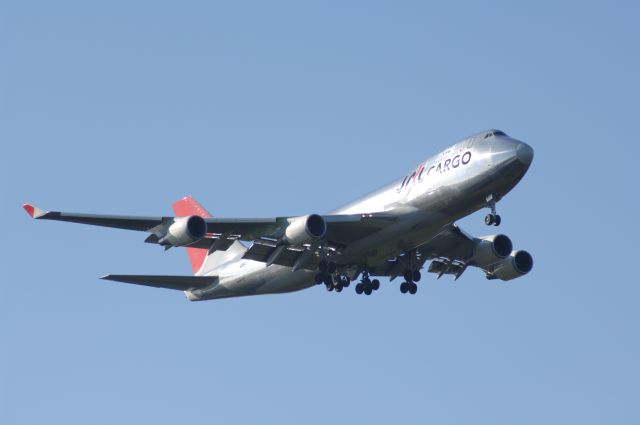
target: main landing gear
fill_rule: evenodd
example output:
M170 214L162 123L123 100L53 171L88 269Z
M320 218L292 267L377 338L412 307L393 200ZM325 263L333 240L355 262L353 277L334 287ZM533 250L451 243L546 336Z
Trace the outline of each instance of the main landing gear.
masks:
M318 265L318 274L316 274L315 279L316 285L324 284L327 290L330 291L340 292L345 288L350 286L351 280L348 276L343 275L339 272L335 263L323 261ZM380 283L378 279L370 279L369 272L366 270L362 272L362 281L356 285L355 290L357 294L363 294L370 295L373 291L377 291L380 287Z
M315 277L315 284L324 284L327 290L330 291L341 292L345 288L349 287L350 283L350 279L346 276L340 275L337 271L337 267L335 263L322 261L318 266L319 273Z
M486 225L490 225L499 226L501 223L501 216L496 213L496 207L497 199L492 195L487 196L487 201L491 209L491 213L486 215L484 220Z
M400 287L400 291L404 294L408 292L408 293L412 294L416 294L417 290L417 286L416 282L420 281L421 277L421 273L417 270L413 271L409 270L406 270L403 276L405 281L401 283Z
M367 271L362 272L362 281L356 285L355 290L358 295L363 294L370 295L373 291L377 291L380 287L380 283L378 279L371 280Z

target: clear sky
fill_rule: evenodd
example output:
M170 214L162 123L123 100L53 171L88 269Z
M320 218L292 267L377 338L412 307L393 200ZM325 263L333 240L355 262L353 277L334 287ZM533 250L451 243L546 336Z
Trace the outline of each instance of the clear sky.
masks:
M637 263L639 192L640 9L637 2L357 2L67 1L2 1L0 8L0 177L2 226L0 304L0 424L226 423L325 424L329 423L640 424L640 293ZM185 253L144 244L142 233L30 220L20 206L26 201L53 210L170 216L172 201L191 193L215 215L255 217L325 212L402 175L422 160L463 137L494 127L533 145L537 156L522 183L499 204L503 232L535 256L533 273L510 283L487 281L478 270L470 270L457 282L425 276L415 297L400 294L397 283L382 282L382 289L370 297L357 296L351 288L338 295L317 287L293 294L190 303L179 292L99 281L107 273L184 274L191 272ZM487 234L482 210L459 223L473 235Z

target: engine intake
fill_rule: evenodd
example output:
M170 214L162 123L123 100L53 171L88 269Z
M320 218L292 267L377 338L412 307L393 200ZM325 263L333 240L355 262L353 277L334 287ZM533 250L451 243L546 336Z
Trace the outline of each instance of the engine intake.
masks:
M160 238L158 243L162 245L175 246L181 246L188 245L201 239L205 236L207 228L206 222L202 217L193 215L193 216L174 218L173 223L167 227L165 235Z
M524 275L530 272L533 267L533 257L526 251L520 250L518 251L513 251L510 256L499 263L495 265L495 267L491 274L495 277L504 281L507 281Z
M473 260L479 267L485 267L498 262L508 257L513 248L511 240L505 235L499 234L482 237L476 245L474 251Z
M324 237L327 229L326 223L322 216L314 214L289 219L290 223L285 230L283 239L287 244L294 245L302 245Z

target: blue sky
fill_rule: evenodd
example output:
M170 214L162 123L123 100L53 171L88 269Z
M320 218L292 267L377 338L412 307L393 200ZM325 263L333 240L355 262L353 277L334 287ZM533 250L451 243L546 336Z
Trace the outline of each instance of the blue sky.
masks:
M162 2L4 1L0 7L0 184L4 242L0 247L0 422L15 424L81 424L208 422L215 423L438 423L443 424L638 423L640 383L639 296L636 260L638 201L639 8L635 2L317 2ZM110 273L184 274L190 270L185 253L144 244L141 233L29 220L20 207L23 201L56 210L152 215L171 214L171 202L189 193L217 216L270 216L325 212L398 177L425 158L463 137L488 128L499 128L535 147L535 161L521 184L498 205L504 221L500 229L535 256L533 273L511 283L487 282L479 271L469 271L458 282L426 276L415 297L401 295L395 283L382 282L382 290L367 298L349 290L338 295L318 287L292 294L189 304L181 293L100 281L97 277ZM459 222L470 234L487 234L482 211Z

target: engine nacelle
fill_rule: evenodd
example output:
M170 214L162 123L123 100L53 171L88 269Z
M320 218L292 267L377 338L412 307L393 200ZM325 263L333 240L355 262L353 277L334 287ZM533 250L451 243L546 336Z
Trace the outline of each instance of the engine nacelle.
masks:
M292 245L301 245L310 243L325 236L327 227L324 219L320 215L314 214L303 216L290 219L290 223L285 230L283 239L285 243Z
M503 260L509 256L513 248L511 240L507 236L500 234L494 235L482 237L475 247L472 259L478 266L485 267Z
M207 228L206 222L202 217L193 215L194 216L180 217L174 218L173 223L167 227L165 235L161 237L158 242L159 244L167 246L181 246L188 245L199 240L205 236Z
M524 275L531 271L533 267L533 257L526 251L520 250L518 251L514 251L505 259L495 265L491 274L494 277L504 281L507 281Z

